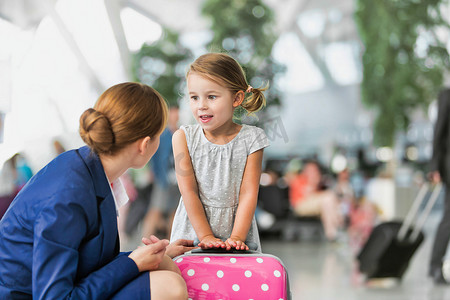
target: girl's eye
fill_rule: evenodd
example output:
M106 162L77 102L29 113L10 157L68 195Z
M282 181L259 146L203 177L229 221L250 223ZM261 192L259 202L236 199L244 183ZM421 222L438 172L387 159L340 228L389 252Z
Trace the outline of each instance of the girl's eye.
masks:
M217 96L213 95L209 95L208 98L212 100L214 100L218 97Z
M194 101L198 100L198 96L191 96L191 100L195 100Z

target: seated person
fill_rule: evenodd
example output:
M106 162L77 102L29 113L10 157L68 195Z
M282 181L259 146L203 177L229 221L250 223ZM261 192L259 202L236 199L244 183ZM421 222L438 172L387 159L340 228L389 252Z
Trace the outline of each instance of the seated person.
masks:
M291 205L295 215L300 216L320 216L324 228L325 234L328 240L332 241L336 239L337 231L342 222L342 219L338 201L334 192L330 190L324 189L322 182L322 174L319 165L316 161L311 160L306 162L302 171L291 178L289 182L289 197Z
M337 179L333 189L335 193L338 200L343 217L345 220L345 225L348 226L350 222L350 211L356 204L355 192L350 182L350 171L346 168L337 173Z

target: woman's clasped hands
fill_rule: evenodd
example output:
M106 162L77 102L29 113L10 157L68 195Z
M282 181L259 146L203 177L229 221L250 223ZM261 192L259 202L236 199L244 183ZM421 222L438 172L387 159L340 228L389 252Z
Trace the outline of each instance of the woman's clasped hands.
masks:
M158 269L160 264L163 260L166 253L166 248L169 244L169 240L160 240L156 238L150 241L152 242L139 247L132 252L131 252L129 256L136 264L140 272L154 270Z

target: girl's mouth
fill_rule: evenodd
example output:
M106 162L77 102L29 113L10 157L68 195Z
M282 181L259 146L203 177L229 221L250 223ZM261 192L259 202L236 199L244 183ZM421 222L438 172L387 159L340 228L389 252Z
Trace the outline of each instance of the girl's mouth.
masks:
M204 123L205 123L209 122L212 118L214 116L210 115L202 115L199 117L201 122Z

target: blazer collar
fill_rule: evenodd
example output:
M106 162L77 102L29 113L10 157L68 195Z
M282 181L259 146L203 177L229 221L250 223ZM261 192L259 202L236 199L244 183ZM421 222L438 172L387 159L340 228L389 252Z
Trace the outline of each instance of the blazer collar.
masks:
M92 151L89 147L85 146L78 149L79 154L85 163L92 177L95 191L96 195L102 198L106 198L106 197L111 195L111 190L103 167L101 163L100 159L96 153Z

